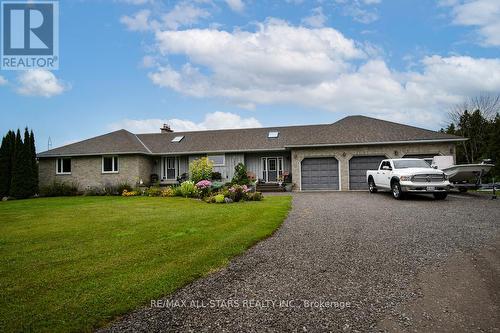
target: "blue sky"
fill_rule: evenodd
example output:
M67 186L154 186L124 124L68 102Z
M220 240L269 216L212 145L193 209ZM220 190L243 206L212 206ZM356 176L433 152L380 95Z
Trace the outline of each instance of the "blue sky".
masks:
M140 0L87 0L83 1L60 1L60 69L52 72L0 71L0 131L27 126L35 130L38 151L46 150L49 135L55 147L121 128L137 132L156 132L162 123L167 122L176 130L286 125L333 122L349 114L361 114L436 129L444 125L448 109L471 95L500 92L500 0L450 0L436 1L356 0L305 1L210 0L178 1Z

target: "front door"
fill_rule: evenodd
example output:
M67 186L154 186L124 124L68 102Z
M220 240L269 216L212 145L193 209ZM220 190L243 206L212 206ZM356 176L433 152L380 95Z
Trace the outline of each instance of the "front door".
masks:
M176 178L176 158L174 157L168 157L164 158L164 170L163 175L164 179L171 180L175 180Z
M277 162L277 158L268 158L267 161L267 181L270 182L276 182L278 177L278 171Z

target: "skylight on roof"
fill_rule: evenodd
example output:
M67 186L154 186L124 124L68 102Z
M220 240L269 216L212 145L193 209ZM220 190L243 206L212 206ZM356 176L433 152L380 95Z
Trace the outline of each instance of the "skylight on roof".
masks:
M268 138L277 138L279 136L279 132L277 131L270 131L268 134Z
M178 136L174 137L171 141L172 142L179 142L185 137L183 136Z

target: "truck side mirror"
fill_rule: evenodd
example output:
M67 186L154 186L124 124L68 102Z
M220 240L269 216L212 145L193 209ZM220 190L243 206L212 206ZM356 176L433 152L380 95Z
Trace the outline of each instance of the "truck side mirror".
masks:
M391 170L391 168L390 167L385 165L385 166L382 167L383 170Z

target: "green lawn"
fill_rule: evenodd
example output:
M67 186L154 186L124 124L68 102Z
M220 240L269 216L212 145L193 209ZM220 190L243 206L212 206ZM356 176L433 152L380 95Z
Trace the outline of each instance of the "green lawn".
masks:
M0 331L88 331L105 324L117 316L146 304L151 300L170 293L193 280L226 265L231 258L272 233L282 223L291 205L290 196L269 196L262 201L231 204L210 204L185 198L109 197L89 197L53 198L0 202Z

